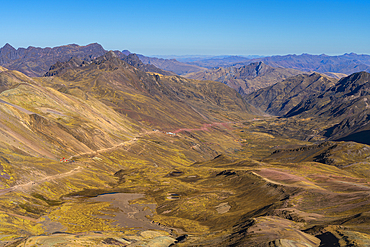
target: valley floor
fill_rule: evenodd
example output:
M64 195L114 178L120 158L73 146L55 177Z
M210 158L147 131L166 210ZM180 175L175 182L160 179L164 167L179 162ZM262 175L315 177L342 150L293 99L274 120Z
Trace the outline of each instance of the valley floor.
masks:
M66 162L44 158L31 161L31 157L2 149L1 177L15 182L13 186L3 186L0 190L1 246L168 246L173 243L178 246L365 246L370 244L370 229L369 225L370 199L369 146L350 142L325 142L318 140L310 142L289 137L297 123L283 125L289 128L281 133L280 119L269 118L240 122L210 124L201 128L174 130L170 133L156 130L145 132L119 145L90 153L75 154ZM20 176L15 172L16 164L21 164L25 172ZM312 131L309 125L305 131Z

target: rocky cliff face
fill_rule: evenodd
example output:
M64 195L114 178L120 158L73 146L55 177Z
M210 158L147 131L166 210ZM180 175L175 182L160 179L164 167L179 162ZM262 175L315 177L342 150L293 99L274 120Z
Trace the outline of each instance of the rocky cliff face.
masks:
M368 103L370 100L370 74L366 72L359 72L351 75L340 80L333 86L320 94L312 95L298 104L288 112L286 113L285 117L291 117L295 116L304 118L307 117L314 117L320 121L325 121L336 125L327 129L324 135L330 139L336 140L339 139L356 141L364 143L370 143L368 138L363 138L368 135L370 127L370 108Z
M310 96L320 94L332 86L334 86L338 79L331 78L318 73L313 73L309 75L306 74L294 76L268 87L260 89L252 93L245 96L246 101L266 112L272 115L281 116L289 111L301 101Z
M341 118L350 115L356 114L367 109L366 104L367 100L363 101L370 93L369 89L370 85L370 74L366 72L359 72L351 75L340 80L332 87L317 95L312 95L305 100L301 101L299 104L286 114L287 117L294 116L299 114L303 116L314 115L320 115L320 116ZM358 103L365 107L359 106L361 105L356 106Z

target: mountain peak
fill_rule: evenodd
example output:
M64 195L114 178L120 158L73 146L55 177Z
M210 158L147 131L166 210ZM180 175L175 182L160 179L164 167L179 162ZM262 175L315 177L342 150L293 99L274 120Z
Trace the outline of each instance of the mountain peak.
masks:
M308 76L312 77L313 76L317 76L322 77L323 75L321 73L314 71Z
M103 55L97 58L91 59L93 60L87 59L81 59L75 56L64 62L58 62L51 66L49 70L44 76L49 76L60 75L71 69L81 68L84 67L89 66L93 64L93 66L97 66L97 68L104 69L116 69L124 63L119 59L119 58L117 54L113 51L108 51Z
M368 90L370 79L370 73L368 73L363 71L361 72L354 73L347 77L342 78L338 83L334 89L333 87L333 91L340 92L345 92L349 95L351 95L363 90ZM365 86L365 88L362 87Z
M107 51L103 56L96 58L98 59L93 60L93 63L98 64L100 64L108 62L110 64L110 68L111 66L115 67L118 66L122 64L122 61L114 51Z
M123 50L122 53L127 56L130 54L133 54L131 52L127 50Z
M363 81L368 81L370 76L370 73L364 71L358 72L352 74L347 77L346 77L339 81L351 81L353 83L361 83L361 85Z
M102 45L98 43L93 43L86 45L86 47L90 47L91 49L91 47L101 49L103 49Z
M17 50L15 48L8 43L6 43L0 50Z
M19 58L19 54L15 48L13 47L8 43L7 43L1 48L0 49L0 61L1 65L4 65L7 61L11 61Z
M138 54L132 53L128 55L127 56L127 57L123 59L122 60L126 62L135 67L136 65L140 65L144 64L142 62L137 55Z
M345 53L344 56L347 56L345 55L350 56L358 55L356 53L352 52L350 53Z
M118 58L118 57L115 53L115 52L111 50L109 51L105 54L105 57L109 59L110 58Z

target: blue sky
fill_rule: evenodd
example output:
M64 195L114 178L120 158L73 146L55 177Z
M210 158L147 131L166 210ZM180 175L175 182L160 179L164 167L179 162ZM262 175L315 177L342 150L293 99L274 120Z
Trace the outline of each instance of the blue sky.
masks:
M333 55L353 52L361 54L370 54L370 1L346 1L342 0L324 1L303 0L289 1L269 0L251 1L210 1L206 0L170 1L98 1L92 0L68 1L14 1L1 1L0 20L0 47L7 43L17 48L30 46L51 47L74 43L81 45L98 42L107 50L122 50L127 49L132 52L148 55L276 55L308 53Z

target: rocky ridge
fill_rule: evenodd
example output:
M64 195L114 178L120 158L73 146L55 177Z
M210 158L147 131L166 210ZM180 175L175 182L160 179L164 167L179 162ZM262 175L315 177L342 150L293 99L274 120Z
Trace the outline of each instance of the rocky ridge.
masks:
M241 94L244 95L250 93L259 89L264 88L270 86L287 78L298 74L302 74L303 72L296 70L291 69L277 68L269 66L262 62L251 63L251 64L240 67L236 67L222 68L222 67L204 71L192 73L185 75L186 78L201 80L212 80L221 82L233 88Z

